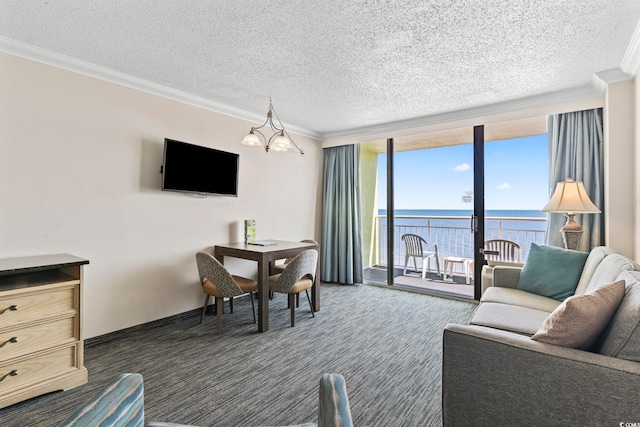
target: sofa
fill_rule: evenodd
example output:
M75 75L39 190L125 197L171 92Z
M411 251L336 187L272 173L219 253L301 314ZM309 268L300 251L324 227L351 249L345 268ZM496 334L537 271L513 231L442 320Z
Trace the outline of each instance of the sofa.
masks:
M166 422L150 422L145 425L144 402L144 384L142 376L136 373L127 373L118 375L64 421L59 427L140 427L144 426L155 427L196 427ZM318 427L353 427L345 381L340 374L322 374L319 383L319 394ZM306 423L289 426L290 427L314 427L316 423Z
M586 254L573 295L564 298L553 298L523 289L522 283L531 255L523 267L495 266L492 273L492 285L486 289L468 325L448 324L443 333L442 384L442 413L444 426L599 426L640 425L640 406L637 401L640 385L640 273L638 264L607 247L596 247ZM610 315L601 325L582 320L569 326L571 333L592 335L589 347L579 347L547 341L549 329L566 326L565 318L560 321L560 316L579 302L588 320L590 305L598 295L615 288L620 292L617 302L609 307ZM541 271L569 275L561 263Z

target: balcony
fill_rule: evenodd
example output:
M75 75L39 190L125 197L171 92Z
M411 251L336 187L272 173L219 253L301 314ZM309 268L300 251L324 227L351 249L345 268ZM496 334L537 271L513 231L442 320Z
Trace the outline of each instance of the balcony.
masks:
M389 264L394 266L394 284L404 285L434 291L455 294L467 297L473 297L473 286L466 285L462 264L454 264L454 276L445 280L436 274L434 262L431 263L432 269L423 281L419 272L415 272L410 258L407 274L403 275L405 256L405 248L400 236L408 233L420 235L431 244L436 243L438 247L440 266L442 273L444 259L449 256L473 259L473 234L470 228L470 216L420 216L398 215L394 217L394 239L395 256L391 264L387 258L387 219L385 215L374 216L374 228L370 252L370 267L365 268L365 280L386 283L386 271ZM512 240L522 247L522 262L526 260L531 242L544 245L546 234L546 217L485 217L485 240L496 239ZM418 263L418 269L422 268Z

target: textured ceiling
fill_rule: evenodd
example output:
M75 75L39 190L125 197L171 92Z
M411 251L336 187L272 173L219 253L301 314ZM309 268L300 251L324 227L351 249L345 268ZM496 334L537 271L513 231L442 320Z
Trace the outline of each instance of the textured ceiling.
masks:
M193 0L97 0L75 1L0 0L0 36L111 69L250 113L265 115L270 95L282 121L322 136L485 105L589 86L594 73L619 67L640 19L640 0L457 0L389 1Z

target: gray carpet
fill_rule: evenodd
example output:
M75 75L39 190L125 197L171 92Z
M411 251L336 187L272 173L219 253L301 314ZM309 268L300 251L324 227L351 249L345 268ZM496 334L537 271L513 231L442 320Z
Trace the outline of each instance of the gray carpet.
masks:
M312 319L305 297L301 296L295 328L290 328L285 296L279 294L270 304L270 332L259 334L252 322L250 302L247 298L236 300L234 314L224 313L221 335L215 335L215 315L208 315L202 325L198 325L199 314L195 311L89 340L85 345L85 363L89 371L89 383L75 389L43 396L0 410L0 426L56 426L114 376L123 372L140 372L145 380L145 421L166 421L204 426L236 426L281 425L317 421L317 382L321 374L327 372L341 373L346 379L355 426L424 426L441 425L441 350L442 330L445 323L466 323L475 308L475 304L365 285L345 286L327 284L322 287L321 311Z

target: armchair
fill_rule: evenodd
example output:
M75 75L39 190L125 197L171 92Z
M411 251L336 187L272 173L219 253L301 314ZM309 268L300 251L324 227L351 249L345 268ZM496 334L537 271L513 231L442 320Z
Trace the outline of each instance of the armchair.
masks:
M143 377L136 373L124 373L116 377L60 425L60 427L140 427L144 426L144 392ZM341 374L323 374L320 380L318 427L353 427L345 381ZM145 425L151 427L196 427L186 425L163 422L150 422ZM316 423L305 423L288 427L315 427Z

